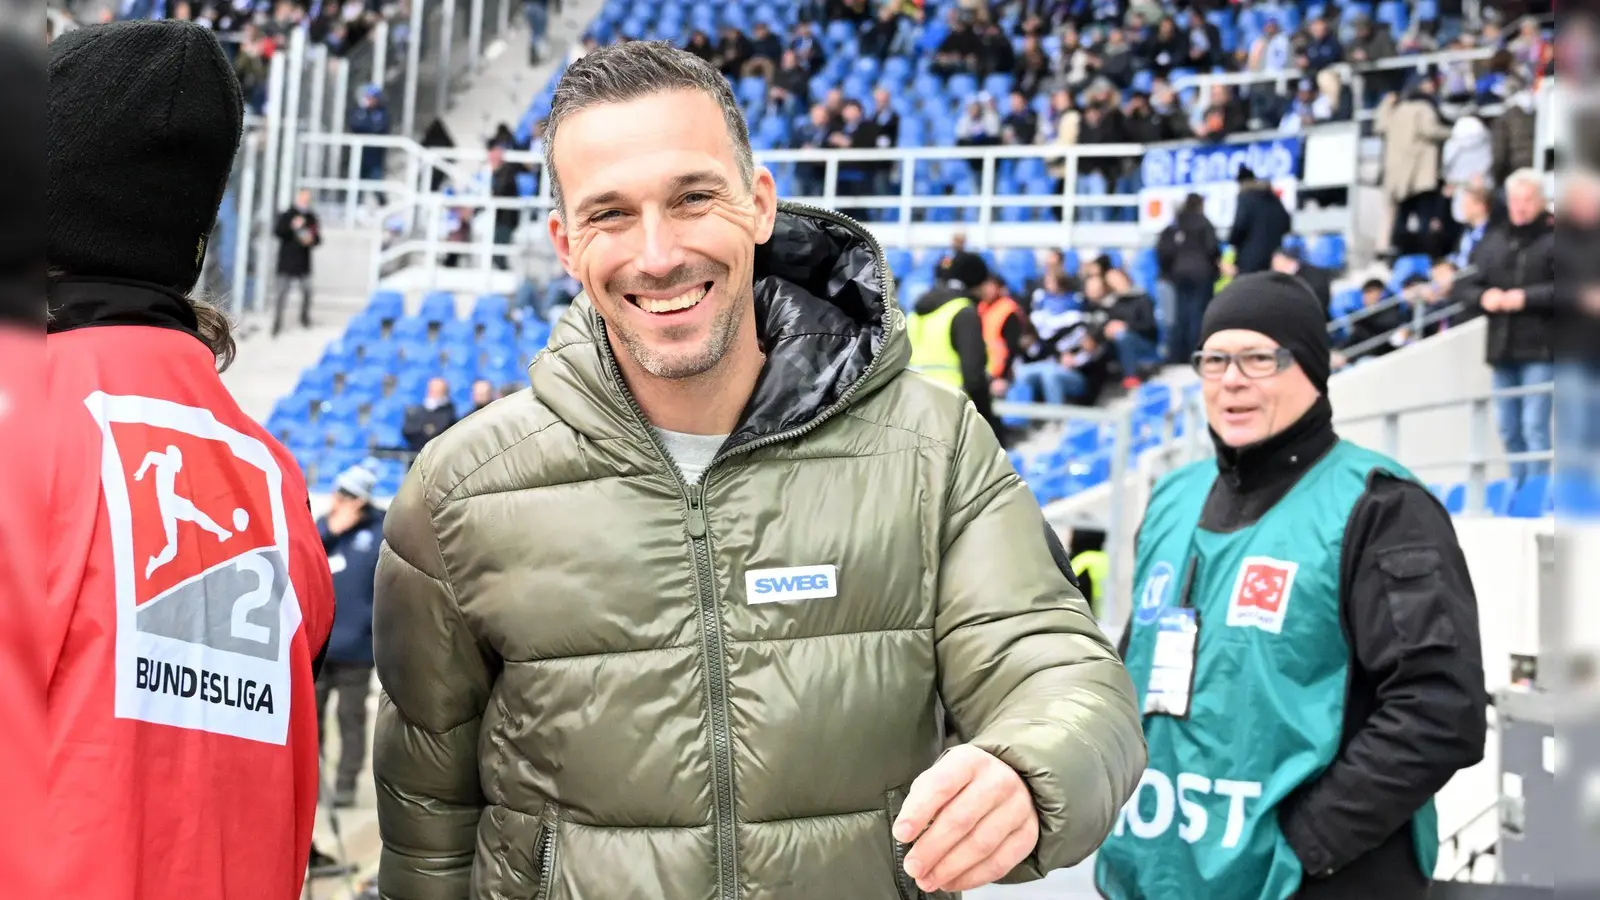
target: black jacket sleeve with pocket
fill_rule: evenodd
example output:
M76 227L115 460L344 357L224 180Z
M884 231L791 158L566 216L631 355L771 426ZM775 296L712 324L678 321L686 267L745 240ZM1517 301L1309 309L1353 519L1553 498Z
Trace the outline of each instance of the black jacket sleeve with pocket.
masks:
M1341 608L1353 662L1339 755L1324 773L1287 798L1280 809L1280 825L1310 878L1326 877L1361 859L1407 825L1419 808L1459 770L1480 762L1485 747L1487 706L1476 601L1467 566L1447 511L1423 486L1382 474L1373 474L1347 525L1341 564Z

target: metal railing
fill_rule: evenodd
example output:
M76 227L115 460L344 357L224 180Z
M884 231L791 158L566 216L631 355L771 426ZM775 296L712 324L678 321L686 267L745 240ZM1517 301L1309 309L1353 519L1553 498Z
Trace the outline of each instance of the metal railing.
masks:
M1040 247L1131 248L1147 246L1152 238L1135 217L1140 197L1136 194L1079 194L1079 173L1098 159L1140 160L1147 147L1133 144L1064 146L1045 144L1022 146L760 151L756 157L780 182L780 197L852 213L887 246L928 247L947 245L953 232L963 232L975 246L1036 249ZM469 252L479 262L496 255L526 256L526 244L494 244L475 232L469 247L433 233L428 220L446 208L484 211L513 209L525 212L524 222L540 217L552 207L541 156L508 151L506 161L523 163L535 182L531 196L493 199L479 186L487 152L478 148L427 149L406 137L312 131L295 135L302 159L345 160L337 169L328 164L303 166L295 186L312 189L344 222L355 222L364 207L368 220L398 223L408 250L436 254ZM1042 165L1055 187L1048 193L997 194L1003 169L1026 160ZM1297 227L1307 233L1348 228L1349 211L1332 208L1300 212ZM388 148L390 159L383 181L361 179L356 163L363 147ZM862 195L851 194L850 179L872 164L892 166L898 184L889 195L875 191L871 180L855 178ZM945 193L943 177L955 165L972 172L973 193ZM437 172L457 189L448 195L431 190ZM1125 221L1078 221L1083 216L1110 218L1114 210L1123 212ZM386 205L373 209L373 198L381 192ZM390 258L376 270L389 272Z
M1377 423L1382 438L1372 447L1419 473L1442 470L1466 471L1464 514L1475 515L1489 513L1486 500L1491 465L1536 464L1552 467L1556 456L1553 449L1512 453L1490 448L1496 430L1493 417L1495 400L1554 394L1554 382L1477 393L1455 399L1403 405L1374 413L1340 417L1335 413L1334 427L1346 429ZM1417 461L1401 447L1401 421L1408 416L1454 410L1468 413L1468 439L1464 455ZM1214 454L1210 441L1197 439L1204 429L1194 427L1196 421L1204 423L1203 404L1198 394L1175 394L1173 407L1165 416L1164 442L1155 449L1164 467L1176 467ZM1187 416L1186 440L1173 440L1176 417Z

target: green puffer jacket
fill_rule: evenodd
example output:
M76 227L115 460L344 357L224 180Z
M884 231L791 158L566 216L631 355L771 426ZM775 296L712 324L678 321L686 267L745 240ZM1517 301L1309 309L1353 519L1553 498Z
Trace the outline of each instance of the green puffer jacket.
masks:
M1037 851L1006 879L1023 881L1080 861L1103 841L1146 764L1130 678L1047 548L1039 508L968 400L905 370L909 347L881 253L862 228L831 212L783 206L772 241L756 249L756 313L768 362L741 423L697 487L685 487L624 388L597 312L580 297L530 370L533 390L496 402L429 443L388 512L374 605L375 660L383 688L374 757L383 848L379 890L389 900L903 900L917 896L889 827L909 784L939 756L945 709L958 733L1020 771L1041 816ZM836 596L788 603L753 603L756 570L833 565Z

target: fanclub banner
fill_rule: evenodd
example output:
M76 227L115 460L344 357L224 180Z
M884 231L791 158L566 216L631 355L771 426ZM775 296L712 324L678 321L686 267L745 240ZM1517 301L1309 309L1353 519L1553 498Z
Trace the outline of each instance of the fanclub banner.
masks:
M1204 198L1208 217L1226 239L1226 230L1232 225L1238 196L1237 176L1241 167L1248 166L1257 176L1270 182L1287 207L1293 211L1304 152L1304 140L1297 137L1210 146L1190 146L1174 149L1150 149L1144 154L1141 168L1142 186L1139 196L1139 219L1142 230L1157 234L1170 223L1187 196L1195 192Z

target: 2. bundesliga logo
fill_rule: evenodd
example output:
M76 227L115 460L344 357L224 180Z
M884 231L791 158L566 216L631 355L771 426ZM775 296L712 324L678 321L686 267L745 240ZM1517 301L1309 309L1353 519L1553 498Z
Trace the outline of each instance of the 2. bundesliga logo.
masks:
M282 473L265 443L219 423L209 411L145 397L96 394L84 401L103 432L102 483L109 516L116 576L117 618L115 708L120 717L281 744L287 736L290 690L289 646L302 615L287 572L288 536L281 492Z

